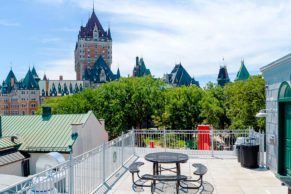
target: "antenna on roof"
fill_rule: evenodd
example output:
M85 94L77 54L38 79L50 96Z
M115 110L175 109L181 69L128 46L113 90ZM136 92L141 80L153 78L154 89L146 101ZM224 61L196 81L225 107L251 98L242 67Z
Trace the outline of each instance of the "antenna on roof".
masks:
M93 1L93 13L94 11L94 0Z

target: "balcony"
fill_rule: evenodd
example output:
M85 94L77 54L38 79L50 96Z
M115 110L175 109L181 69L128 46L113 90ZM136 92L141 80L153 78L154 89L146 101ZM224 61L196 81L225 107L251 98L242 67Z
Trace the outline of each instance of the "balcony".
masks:
M189 160L181 165L181 174L186 175L188 177L193 177L193 163L201 163L207 166L208 170L204 179L203 186L198 190L190 190L180 189L180 193L267 193L287 193L287 188L281 185L280 181L275 178L274 174L264 167L264 134L257 133L251 130L223 131L215 130L208 131L186 130L133 130L109 142L77 157L73 157L69 160L61 164L4 189L0 193L28 193L32 194L41 193L48 193L52 194L61 193L79 194L92 193L112 193L116 194L145 193L150 193L150 188L136 188L132 186L132 182L131 175L128 171L128 166L135 161L142 161L146 164L140 168L141 174L152 173L152 163L145 161L144 156L148 153L168 151L188 154ZM243 138L248 137L252 137L256 144L260 144L260 168L256 169L247 169L241 167L236 158L234 144L239 137ZM175 183L169 182L158 183L155 193L175 193Z

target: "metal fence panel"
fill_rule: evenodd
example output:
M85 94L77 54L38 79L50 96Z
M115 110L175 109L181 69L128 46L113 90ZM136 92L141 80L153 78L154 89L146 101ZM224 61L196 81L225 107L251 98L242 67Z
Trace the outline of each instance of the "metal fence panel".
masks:
M21 194L44 193L44 192L55 193L65 193L76 194L83 193L81 194L91 193L104 183L108 179L132 157L134 153L134 144L133 131L130 132L119 137L78 156L72 158L68 161L35 175L30 177L25 180L11 186L0 191L1 194L13 194L17 193Z

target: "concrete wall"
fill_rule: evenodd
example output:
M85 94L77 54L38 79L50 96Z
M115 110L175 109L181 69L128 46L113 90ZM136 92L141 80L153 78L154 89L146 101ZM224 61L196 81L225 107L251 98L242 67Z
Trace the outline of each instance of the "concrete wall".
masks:
M282 61L278 66L277 64L274 68L266 69L263 73L264 78L266 81L266 107L267 111L266 124L266 138L267 166L275 173L277 173L278 160L278 96L279 88L282 82L287 81L290 85L291 75L291 60L286 61ZM272 141L273 138L276 141Z
M108 134L105 129L105 124L104 120L98 120L92 112L84 125L82 125L78 126L77 133L78 131L78 137L76 142L73 147L74 156L79 155L90 150L99 146L99 145L103 144L104 140L106 143L108 140Z
M2 166L0 166L0 174L7 174L11 175L22 176L22 171L21 162L23 161L18 161L16 162Z

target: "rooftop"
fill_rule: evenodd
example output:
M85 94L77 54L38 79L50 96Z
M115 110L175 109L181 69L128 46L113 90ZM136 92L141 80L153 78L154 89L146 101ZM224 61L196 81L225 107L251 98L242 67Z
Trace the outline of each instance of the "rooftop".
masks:
M98 193L121 194L149 194L151 189L147 188L133 187L131 174L128 171L129 165L136 161L141 161L145 163L140 168L140 175L147 174L152 174L153 168L153 163L149 162L144 159L146 154L150 153L167 151L186 154L190 157L186 162L181 164L181 175L187 176L187 179L195 179L193 173L195 169L192 166L193 163L202 163L209 169L203 178L203 186L196 190L190 190L180 189L179 193L193 193L238 194L242 193L257 194L263 193L276 194L287 193L287 187L281 185L280 181L275 177L274 173L266 169L264 163L265 157L262 145L264 145L264 134L253 131L223 131L215 130L211 131L188 130L133 130L92 150L81 155L73 157L69 160L54 167L35 175L33 175L22 181L1 190L0 192L20 193L24 193L32 191L38 192L55 191L55 193ZM254 142L251 143L259 145L259 162L260 168L250 169L241 167L235 155L235 142L244 138L248 138ZM155 193L175 193L175 182L158 182ZM163 167L173 167L173 164L163 164ZM208 137L212 137L211 145ZM173 174L171 171L166 174ZM166 171L161 173L165 175Z
M2 130L3 136L15 136L20 139L22 143L19 148L19 150L30 151L42 151L47 152L51 151L66 152L68 151L68 146L72 144L71 135L72 128L71 124L80 123L82 124L85 123L90 114L94 114L90 110L88 113L82 114L74 114L54 115L54 114L44 117L41 115L26 115L6 116L2 116ZM11 140L9 144L8 138L3 138L3 141L0 142L4 147L4 140L6 140L5 145L11 144Z
M263 168L251 170L253 169L242 168L235 158L201 158L191 158L188 162L181 165L181 174L194 177L192 163L201 163L207 166L208 171L203 179L205 180L204 188L199 190L189 190L189 192L185 190L180 190L180 193L206 193L227 194L261 194L265 193L272 194L287 193L287 187L281 185L281 182L276 178L272 172ZM110 194L146 194L150 193L150 188L138 189L132 189L132 183L131 174L127 171L108 192ZM156 193L173 193L175 190L175 183L167 183L161 184L161 183L157 185ZM142 161L146 164L140 168L140 174L152 173L152 163L145 161L143 157L139 157L137 161ZM173 166L172 164L167 166Z

